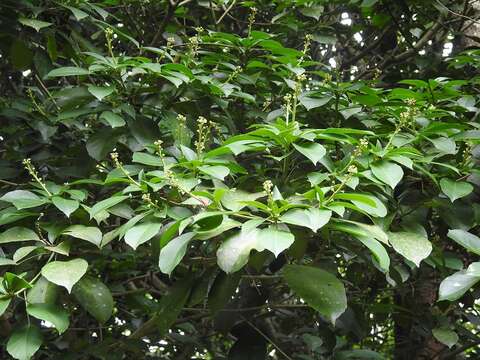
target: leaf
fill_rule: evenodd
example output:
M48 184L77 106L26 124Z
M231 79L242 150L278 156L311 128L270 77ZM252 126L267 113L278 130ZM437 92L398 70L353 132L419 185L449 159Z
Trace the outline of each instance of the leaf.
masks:
M27 299L28 303L32 304L37 303L54 303L56 299L58 292L58 286L53 283L48 281L45 277L41 276L35 283L33 287L27 292Z
M27 241L38 241L40 240L37 234L33 230L23 227L13 227L0 234L0 244L7 243Z
M474 188L470 183L462 181L455 181L451 179L445 178L440 179L440 186L443 193L448 196L451 202L453 202L457 199L464 197L468 195L472 192Z
M421 261L429 256L432 250L432 245L429 240L425 237L419 234L411 232L388 232L389 240L395 251L414 263L419 267Z
M232 273L237 271L247 264L251 250L262 251L266 249L270 251L276 256L291 246L294 241L294 236L290 233L273 226L265 229L249 228L244 226L240 232L232 236L222 243L217 251L217 262L220 268L227 273Z
M62 5L65 7L69 9L75 17L77 21L79 21L89 16L89 14L77 8L70 6L66 5Z
M453 331L449 329L443 328L433 328L432 331L433 336L441 343L451 348L458 342L459 338L457 334Z
M383 246L380 242L374 239L369 237L357 236L357 239L369 249L374 255L381 269L385 272L389 272L390 263L390 259L387 252Z
M375 177L387 184L393 189L394 189L401 180L404 174L402 168L398 165L394 163L385 161L381 161L380 163L372 164L371 169Z
M332 213L330 210L321 210L317 208L312 208L306 209L294 209L290 210L280 217L280 221L287 223L302 226L310 228L314 232L316 232L322 227L328 223L331 217Z
M14 332L10 337L7 343L6 349L9 354L15 359L22 360L26 360L31 358L37 351L40 347L43 341L42 336L40 329L33 325L29 325L19 329Z
M220 180L223 181L226 176L230 173L230 169L227 167L219 165L213 166L207 165L203 165L205 166L199 166L198 169L203 173L211 176L212 177Z
M72 225L65 229L61 234L67 235L87 241L99 247L101 243L102 239L102 234L100 230L96 227L88 227L84 225Z
M146 242L158 234L162 225L161 222L146 222L134 226L127 231L124 236L125 242L135 250L137 247Z
M64 199L64 198L58 196L54 196L52 199L53 204L68 217L70 217L71 213L78 209L79 205L79 202L75 200Z
M90 71L86 69L77 67L72 67L66 66L68 67L61 67L50 71L46 76L47 78L56 77L77 76L86 75L90 74Z
M13 257L14 262L17 262L21 260L31 253L32 252L39 248L39 246L32 245L34 246L25 246L17 249L14 254Z
M434 147L442 153L447 154L453 155L456 154L456 145L455 141L449 138L444 137L440 137L438 138L429 140L433 143Z
M3 266L5 266L16 265L16 261L13 260L8 258L2 257L0 257L0 267Z
M100 119L103 119L108 122L108 123L112 128L121 127L125 125L126 123L122 116L110 111L105 111L100 115Z
M283 275L287 283L294 292L303 299L306 303L328 319L334 324L336 320L347 308L347 300L344 285L332 274L322 269L309 266L297 265L286 265L283 270Z
M464 230L460 229L453 229L448 231L447 236L454 241L465 248L469 251L474 253L480 256L480 238Z
M130 197L128 195L124 196L114 196L103 200L97 203L89 209L90 219L94 218L97 214L103 211L107 210L115 205L119 204L125 200Z
M52 23L34 19L29 19L24 17L20 17L18 20L20 23L26 26L28 26L35 29L38 32L43 28L53 25Z
M190 232L181 235L173 239L165 246L161 249L159 259L159 267L162 272L166 274L170 275L175 268L182 260L187 250L188 245L196 233Z
M313 97L309 97L309 96L305 94L301 94L298 99L303 106L308 110L314 109L315 108L320 107L328 103L332 98L331 96L326 96L319 98Z
M4 314L8 307L11 301L11 299L10 297L4 298L0 297L0 317Z
M39 197L35 194L29 191L23 190L14 190L3 195L0 199L1 200L11 203L19 210L27 208L36 207L44 204L48 202L47 200Z
M259 230L257 237L257 242L256 249L259 251L266 249L270 251L277 257L282 252L290 247L293 243L295 239L293 235L289 232L280 229L276 226L271 226L264 229Z
M106 87L102 87L91 85L89 85L87 89L91 94L99 100L101 101L106 97L113 93L116 89L112 86Z
M228 274L224 272L220 272L216 277L209 291L207 305L210 310L214 314L225 307L230 301L235 292L238 287L241 277L241 273L239 272L235 274Z
M293 144L293 145L297 151L298 151L308 158L315 165L324 157L326 153L326 149L321 145L317 143L313 142L309 143L301 144Z
M60 307L54 304L39 304L28 304L26 308L28 314L38 319L42 320L47 321L53 324L57 330L60 335L67 330L69 326L69 313Z
M72 293L80 305L99 322L103 324L109 320L113 313L114 301L109 289L103 282L96 278L88 276L81 279L73 288Z
M232 273L241 269L248 261L250 252L257 247L258 238L257 237L259 230L255 228L253 229L247 230L243 228L240 232L230 237L221 244L216 253L218 266L227 273Z
M79 258L68 261L56 261L46 264L41 270L41 274L49 281L53 283L66 288L69 293L71 293L72 288L83 276L86 272L88 267L88 262L82 259Z
M480 276L473 275L469 274L467 270L462 270L451 275L444 279L441 283L439 289L439 297L438 301L448 300L450 301L454 301L460 298L473 286L480 280Z
M364 194L355 194L358 195L362 195L363 199L361 201L359 198L355 199L353 198L350 200L355 206L364 211L371 216L378 217L385 217L387 214L387 209L383 203L376 197L372 195ZM368 199L375 203L374 207L367 203ZM338 194L334 197L338 198L340 194Z

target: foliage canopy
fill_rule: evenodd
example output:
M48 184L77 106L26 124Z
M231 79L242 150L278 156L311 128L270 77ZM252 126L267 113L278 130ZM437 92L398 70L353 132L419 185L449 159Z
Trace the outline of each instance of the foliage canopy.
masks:
M151 357L161 359L477 359L478 347L480 262L479 150L480 130L478 119L480 51L467 47L478 11L473 2L440 0L230 1L4 0L0 6L0 325L1 357L20 359L122 359Z

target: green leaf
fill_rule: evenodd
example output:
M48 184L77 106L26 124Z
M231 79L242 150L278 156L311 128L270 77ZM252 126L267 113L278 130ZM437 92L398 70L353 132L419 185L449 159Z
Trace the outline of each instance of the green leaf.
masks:
M452 203L457 199L464 197L468 195L472 192L474 188L470 183L462 181L456 181L446 178L442 178L440 181L440 186L443 193L448 196Z
M41 270L41 274L49 281L53 283L66 288L69 293L71 292L72 288L83 276L86 272L88 267L88 262L82 259L79 258L68 261L56 261L46 264Z
M3 195L0 199L1 200L11 203L19 210L23 209L28 208L36 207L44 204L48 202L47 200L39 197L35 194L29 191L23 190L14 190Z
M227 167L219 165L212 166L208 165L203 165L205 166L199 166L198 169L203 173L211 176L212 177L220 180L223 181L226 176L230 173L230 169Z
M272 252L276 257L282 252L290 247L293 243L295 239L293 235L289 232L281 229L277 226L271 226L264 229L259 230L257 234L257 242L256 249L259 251L266 249Z
M390 259L387 252L383 246L380 242L374 239L369 237L357 236L357 239L369 249L374 255L381 269L385 272L389 272L390 263Z
M330 210L321 210L317 208L313 208L306 209L294 209L290 210L281 216L280 220L283 222L295 225L302 226L310 228L314 232L316 232L322 227L328 223L331 217L332 213Z
M38 246L32 245L34 246L26 246L18 248L15 252L13 256L13 260L16 262L20 261L32 252L39 248L39 246Z
M425 237L419 234L411 232L388 232L389 240L395 251L414 263L415 263L418 268L420 266L420 262L429 256L432 250L432 245L429 240Z
M308 158L315 165L324 157L326 153L326 149L321 145L317 143L313 142L309 142L311 143L297 144L293 144L293 145L297 151L298 151Z
M328 103L332 98L331 96L327 96L319 98L313 97L309 97L309 96L305 94L301 94L298 99L303 106L308 110L314 109L315 108L320 107Z
M89 209L90 219L94 218L97 214L110 208L122 202L128 198L130 197L128 196L115 196L108 198L101 201L97 203L92 207Z
M90 71L86 69L77 67L72 67L69 66L65 67L61 67L50 71L46 76L47 78L50 77L56 77L77 76L86 75L90 74Z
M101 101L106 97L113 93L116 89L112 86L106 87L102 87L91 85L89 85L87 89L91 94L99 100Z
M458 342L459 338L455 331L445 328L433 328L432 331L433 336L441 343L451 348Z
M27 299L28 303L32 304L39 303L54 303L56 299L59 290L58 286L53 283L48 281L45 277L41 276L35 283L33 287L27 292Z
M37 234L33 230L23 227L13 227L0 234L0 244L7 243L27 241L38 241L40 240Z
M79 202L75 200L64 199L64 198L58 196L54 196L52 199L53 204L68 217L76 210L77 210L79 206Z
M22 17L18 19L19 22L24 25L33 28L38 32L43 28L53 25L52 23L34 19L30 19L23 17Z
M26 308L28 314L38 319L42 320L47 321L53 324L59 333L60 335L67 330L69 326L69 313L60 307L54 304L28 304Z
M27 360L31 358L37 351L40 347L43 341L42 336L40 329L33 325L29 325L19 329L14 332L10 337L7 343L6 347L7 351L14 359L23 360Z
M289 247L294 241L294 237L291 233L282 230L277 227L272 227L264 229L251 228L244 226L240 232L232 236L222 243L217 251L217 262L220 268L227 273L231 273L237 271L247 264L251 250L262 251L266 249L272 252L276 256Z
M216 277L210 289L209 289L207 305L212 312L214 314L225 307L231 300L235 292L238 287L241 277L241 272L234 274L227 274L224 272L220 272Z
M463 247L469 251L474 253L480 256L480 238L473 234L461 229L453 229L448 231L447 236Z
M363 199L357 198L351 198L350 200L354 205L368 214L368 215L376 217L385 217L387 214L387 209L383 203L376 197L372 195L362 194L355 194L357 195L361 195ZM366 202L369 200L373 201L376 204L373 206ZM338 194L334 196L336 197L341 196L346 194Z
M388 185L393 189L394 189L401 180L404 174L402 168L398 165L394 163L386 161L382 161L376 164L372 164L371 169L375 177Z
M102 234L100 230L96 227L88 227L84 225L72 225L65 229L61 234L67 235L87 241L99 247L101 243L102 239Z
M159 267L162 272L166 274L170 275L175 268L182 260L187 250L188 245L193 237L194 237L196 233L190 232L181 235L173 239L165 246L161 249L159 259Z
M10 297L4 298L0 297L0 317L4 314L8 307L11 301L11 299Z
M72 293L82 307L99 322L103 324L109 320L113 313L114 301L109 289L103 282L96 278L85 276L73 288Z
M77 21L79 21L89 16L89 14L77 8L70 6L66 5L62 5L65 7L69 9L75 17Z
M472 275L468 273L468 270L462 270L451 275L444 279L441 283L439 289L439 297L438 301L448 300L450 301L454 301L460 298L473 286L480 280L480 276Z
M125 234L124 238L126 243L131 246L135 251L137 247L146 242L158 234L162 225L161 222L147 222L136 225L129 229Z
M3 266L5 266L16 265L16 261L13 260L8 258L2 257L0 257L0 267Z
M283 270L283 275L287 283L294 292L303 299L306 303L328 319L334 324L336 320L347 308L347 300L344 285L332 274L322 269L309 266L297 265L286 265Z
M110 111L105 111L100 115L100 119L103 119L108 122L108 123L112 128L121 127L125 125L126 123L122 116Z

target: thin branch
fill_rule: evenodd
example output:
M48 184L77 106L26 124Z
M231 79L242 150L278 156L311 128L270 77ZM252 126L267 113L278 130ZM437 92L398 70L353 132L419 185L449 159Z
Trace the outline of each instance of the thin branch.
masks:
M236 0L233 0L232 2L225 11L220 17L216 23L218 25L222 20L229 12L232 9L236 2Z

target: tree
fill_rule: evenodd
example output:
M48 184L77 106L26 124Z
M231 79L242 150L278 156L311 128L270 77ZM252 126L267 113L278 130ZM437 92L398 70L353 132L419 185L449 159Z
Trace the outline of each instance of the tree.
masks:
M2 358L29 359L121 359L149 357L163 359L478 359L478 294L480 241L478 93L480 52L475 49L478 6L472 1L356 0L318 1L124 1L8 1L0 5L1 126L0 131L0 335Z

